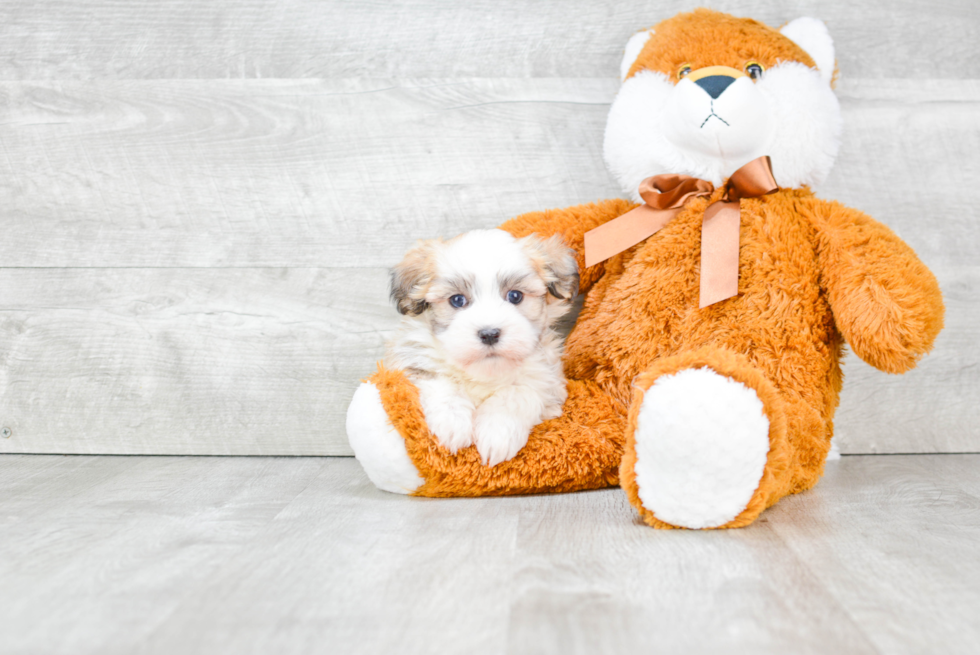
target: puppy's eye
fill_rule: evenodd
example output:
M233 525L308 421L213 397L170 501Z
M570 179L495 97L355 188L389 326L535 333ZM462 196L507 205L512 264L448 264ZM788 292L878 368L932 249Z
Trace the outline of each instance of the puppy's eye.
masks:
M692 69L690 65L684 65L679 68L677 75L678 79L682 79L692 72Z
M745 65L745 70L751 79L756 80L760 79L762 76L764 71L764 67L759 63L754 61L750 61Z
M455 308L461 308L465 307L468 303L468 299L464 295L460 294L456 294L449 298L449 303Z
M524 294L520 291L514 290L510 290L507 295L507 301L515 305L519 304L523 300Z

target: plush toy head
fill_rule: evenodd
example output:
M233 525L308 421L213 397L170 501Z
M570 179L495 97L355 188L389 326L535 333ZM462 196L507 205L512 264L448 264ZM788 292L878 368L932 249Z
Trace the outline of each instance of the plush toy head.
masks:
M782 188L821 183L831 169L838 150L841 125L840 108L832 89L835 72L833 44L822 21L809 18L796 19L778 31L758 22L703 9L673 17L633 37L628 43L621 71L624 82L609 113L603 150L608 167L627 193L639 202L638 185L645 177L665 173L688 174L718 184L744 164L763 155L770 155L776 180Z

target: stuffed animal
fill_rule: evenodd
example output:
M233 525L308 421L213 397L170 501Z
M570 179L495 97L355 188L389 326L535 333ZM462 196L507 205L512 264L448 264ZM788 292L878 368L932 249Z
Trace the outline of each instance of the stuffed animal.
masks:
M699 9L666 20L629 40L621 70L623 83L609 113L604 148L607 166L632 201L617 199L519 216L501 227L515 236L559 234L577 253L585 302L564 350L569 393L561 416L538 425L516 457L489 468L473 447L451 454L428 432L416 390L401 371L381 368L357 390L347 417L350 443L371 480L381 489L424 496L469 496L562 492L620 485L645 522L654 527L712 528L746 526L783 496L811 488L819 480L830 445L842 378L840 359L845 342L865 361L887 373L907 372L929 351L943 324L944 303L935 277L890 229L854 209L815 197L810 187L826 177L838 151L841 117L833 86L836 75L833 44L822 21L800 18L777 30L755 21Z

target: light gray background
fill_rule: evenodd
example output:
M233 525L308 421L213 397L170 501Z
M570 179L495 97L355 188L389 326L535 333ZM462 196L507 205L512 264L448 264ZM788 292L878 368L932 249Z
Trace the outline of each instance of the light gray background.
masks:
M397 317L386 298L386 270L414 240L495 225L515 214L620 195L603 165L600 141L624 43L632 33L697 2L389 2L143 1L0 3L0 426L0 453L348 454L343 414L358 379L369 374ZM947 301L947 328L919 370L888 377L849 355L837 429L844 453L980 452L978 319L980 159L980 5L972 2L890 2L716 2L713 7L778 25L803 14L824 18L837 44L846 132L837 167L818 193L868 212L897 231L938 275Z

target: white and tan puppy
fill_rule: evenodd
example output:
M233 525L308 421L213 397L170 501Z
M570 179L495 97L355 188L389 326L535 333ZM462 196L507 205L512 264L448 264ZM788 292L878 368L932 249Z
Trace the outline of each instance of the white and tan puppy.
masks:
M578 272L573 253L557 236L544 240L533 236L517 239L500 229L471 231L448 241L432 240L419 242L392 271L391 296L404 318L385 356L386 367L403 369L418 388L428 427L450 452L475 444L484 463L492 466L512 458L526 444L530 430L541 421L559 416L567 394L561 361L562 340L552 327L567 312L578 289Z

